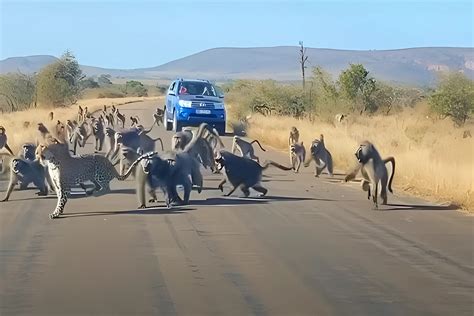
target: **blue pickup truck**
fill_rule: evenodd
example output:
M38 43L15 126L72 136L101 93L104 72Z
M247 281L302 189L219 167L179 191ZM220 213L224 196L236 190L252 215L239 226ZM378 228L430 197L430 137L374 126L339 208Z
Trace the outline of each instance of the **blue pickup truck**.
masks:
M164 111L163 120L166 130L180 131L185 126L198 126L204 122L216 128L219 134L224 135L226 124L226 112L224 104L223 95L216 89L214 85L207 80L191 79L177 79L172 82L167 92L166 101Z

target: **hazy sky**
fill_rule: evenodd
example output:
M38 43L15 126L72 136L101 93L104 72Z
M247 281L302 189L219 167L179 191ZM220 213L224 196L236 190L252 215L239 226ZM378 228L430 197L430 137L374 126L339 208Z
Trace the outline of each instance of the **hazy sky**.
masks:
M1 22L0 59L15 56L46 54L58 56L67 49L73 52L81 64L113 68L133 68L154 66L207 49L217 47L239 47L296 45L302 39L306 46L345 49L386 49L428 46L454 46L473 47L473 1L387 1L381 0L351 1L273 1L269 0L211 1L153 1L149 0L109 1L78 0L74 1L0 0Z

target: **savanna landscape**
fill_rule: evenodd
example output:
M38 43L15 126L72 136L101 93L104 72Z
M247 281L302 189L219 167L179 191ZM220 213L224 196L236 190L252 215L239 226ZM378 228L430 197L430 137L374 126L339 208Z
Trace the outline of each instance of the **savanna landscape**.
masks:
M276 1L272 0L202 1L177 0L23 1L4 0L0 5L0 315L404 315L474 315L474 58L472 1Z

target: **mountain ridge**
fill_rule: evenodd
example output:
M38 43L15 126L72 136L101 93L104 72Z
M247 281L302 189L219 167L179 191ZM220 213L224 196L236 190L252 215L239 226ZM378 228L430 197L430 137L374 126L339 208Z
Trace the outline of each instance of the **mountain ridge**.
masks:
M113 77L136 79L169 79L179 77L192 77L207 78L212 80L255 79L272 79L280 81L291 81L300 79L300 71L298 61L298 46L274 46L272 47L218 47L205 50L153 67L129 69L114 69L83 65L80 66L87 76L96 76L102 74L109 74ZM346 50L327 48L308 48L306 52L309 58L308 67L320 66L335 77L352 63L362 63L376 79L396 83L422 85L431 85L435 82L439 72L448 71L460 71L464 73L470 78L474 78L474 47L421 47L379 50ZM48 55L33 55L21 57L11 57L0 61L0 73L16 72L29 73L36 72L49 63L54 62L58 58Z

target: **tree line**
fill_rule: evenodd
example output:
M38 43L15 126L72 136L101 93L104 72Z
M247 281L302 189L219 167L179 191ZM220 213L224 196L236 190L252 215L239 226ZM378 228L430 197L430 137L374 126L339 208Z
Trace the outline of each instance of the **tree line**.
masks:
M228 102L234 106L233 111L238 118L243 118L250 112L256 112L265 115L284 115L299 118L307 117L311 119L318 117L331 121L337 113L364 115L383 114L387 115L399 111L405 107L412 107L422 99L427 99L433 112L441 118L450 117L456 125L462 125L474 114L474 82L461 73L457 72L442 74L438 84L434 89L424 89L412 87L402 87L376 80L362 64L351 64L348 68L340 72L336 80L321 67L313 67L310 78L305 78L305 86L289 83L280 83L270 80L257 81L253 80L239 80L223 85L223 89L226 93Z
M67 50L58 60L42 68L39 72L32 75L16 73L0 75L0 109L3 111L17 111L39 106L48 107L60 107L75 104L85 90L88 89L109 88L104 90L102 97L148 96L148 89L141 82L133 80L128 81L123 85L116 85L112 83L110 74L102 74L96 78L90 77L86 77L83 73L75 56ZM110 92L110 87L114 87L115 93Z

